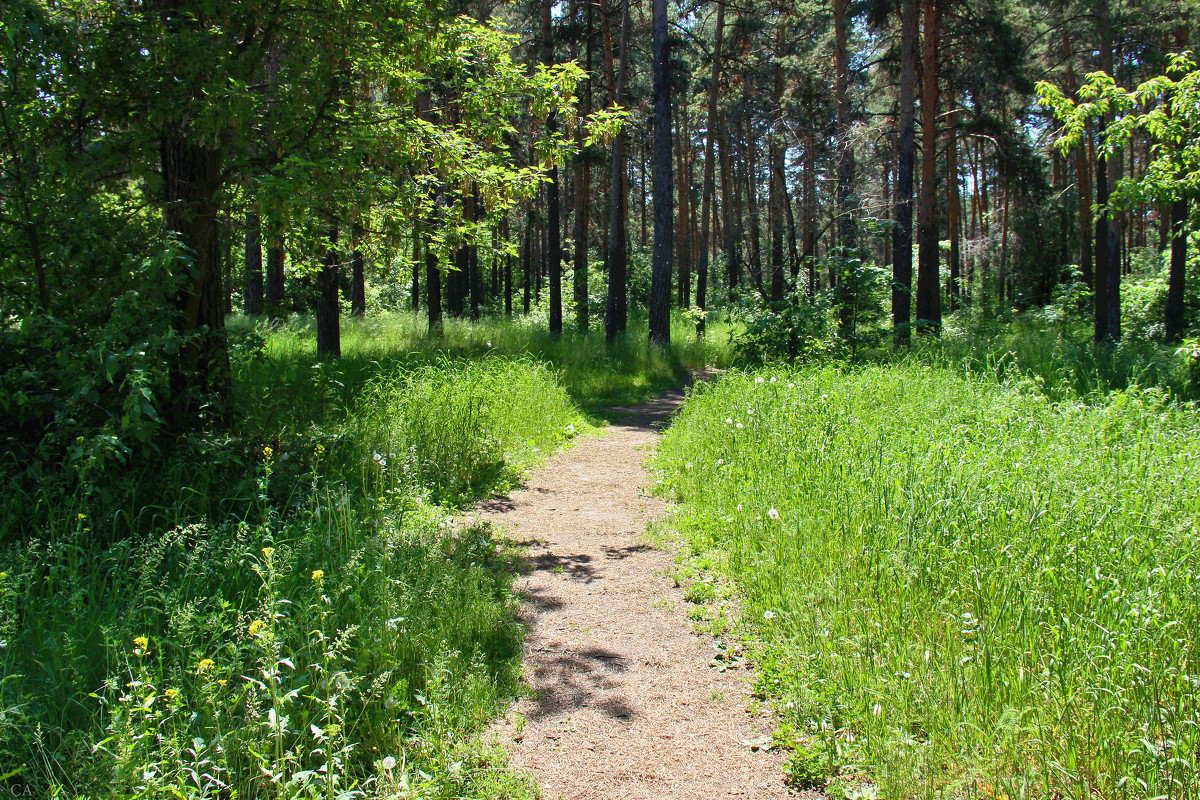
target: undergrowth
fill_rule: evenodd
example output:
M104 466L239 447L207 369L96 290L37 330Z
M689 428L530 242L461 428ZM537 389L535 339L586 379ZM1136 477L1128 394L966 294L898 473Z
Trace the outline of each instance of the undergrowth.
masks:
M657 450L662 485L682 502L675 521L695 554L733 577L742 591L748 638L757 643L760 688L781 715L780 737L792 750L789 772L798 785L822 785L830 795L897 797L1199 797L1200 679L1195 654L1200 644L1197 520L1200 507L1200 429L1193 408L1169 403L1163 390L1137 389L1054 402L1035 379L1017 376L1002 385L988 375L908 363L854 368L839 366L738 373L696 389Z
M0 782L14 796L244 798L525 796L526 788L474 734L518 689L520 630L512 615L511 564L487 528L454 529L450 510L489 491L502 490L587 424L548 366L528 358L435 359L421 367L397 357L389 367L365 358L325 364L272 355L271 333L266 348L237 354L238 396L247 409L236 429L180 441L157 462L105 476L66 496L54 487L25 498L26 517L10 510L0 570Z

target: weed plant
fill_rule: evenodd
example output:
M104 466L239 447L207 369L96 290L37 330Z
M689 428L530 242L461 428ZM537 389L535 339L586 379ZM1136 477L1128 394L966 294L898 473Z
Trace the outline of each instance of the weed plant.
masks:
M1168 403L1164 391L1131 388L1085 402L1051 400L1036 380L1018 377L1001 385L992 376L909 364L733 373L714 384L697 387L657 451L663 486L682 501L676 522L696 553L733 576L741 588L760 667L759 682L782 716L780 736L794 750L789 769L796 783L825 786L830 795L898 797L1200 797L1200 668L1200 574L1200 427L1192 407Z
M204 440L208 452L225 458L214 467L180 446L161 475L135 471L100 488L115 493L141 477L162 497L174 486L180 500L95 520L82 502L57 504L55 494L36 498L43 527L7 544L0 558L0 751L4 789L20 796L155 798L324 798L384 795L432 797L523 796L525 789L472 735L517 688L520 630L512 615L511 568L487 528L452 529L446 508L506 485L586 424L547 365L527 359L486 358L380 371L366 359L330 366L263 354L239 365L239 398L256 396L267 406L242 423L248 429ZM292 374L276 394L248 379Z

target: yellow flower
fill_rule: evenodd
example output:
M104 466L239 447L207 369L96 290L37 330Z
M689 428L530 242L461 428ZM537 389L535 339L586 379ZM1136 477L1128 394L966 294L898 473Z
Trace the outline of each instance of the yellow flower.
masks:
M198 667L198 671L211 671L215 666L215 662L211 659L205 658L199 662Z
M224 679L220 679L216 682L222 687L226 686L228 680Z
M276 549L272 547L266 547L261 549L264 558L270 559Z
M272 460L273 454L273 449L269 446L263 447L263 460L268 462Z
M167 700L173 702L178 699L180 693L178 689L170 688L165 691L165 696Z
M312 572L312 580L318 582L322 580L325 574L323 570L317 569Z
M249 633L253 635L257 634L261 629L265 627L264 623L260 620L257 619L252 621L249 627Z
M147 637L141 636L135 638L133 642L136 647L144 649L148 647L148 641Z

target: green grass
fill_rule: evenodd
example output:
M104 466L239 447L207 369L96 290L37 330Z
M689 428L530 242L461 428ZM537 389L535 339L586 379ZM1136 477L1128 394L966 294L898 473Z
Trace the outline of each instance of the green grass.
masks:
M529 318L445 319L443 336L429 338L424 318L410 313L394 313L358 320L342 320L342 357L334 362L320 362L315 355L315 333L310 319L296 318L282 327L255 329L251 320L235 319L231 324L239 337L265 338L262 356L247 362L240 408L264 408L276 418L251 417L248 424L266 429L308 425L317 417L341 414L350 405L360 386L379 372L453 360L500 356L532 359L547 364L575 403L585 409L639 402L653 392L680 384L690 367L727 366L732 357L729 324L714 318L708 325L708 335L697 343L694 329L678 318L673 320L671 349L664 350L648 347L645 320L632 320L628 333L611 347L605 343L602 325L585 334L571 331L555 337ZM306 402L293 404L286 399L296 390ZM318 405L307 401L314 393L327 401Z
M759 665L760 687L783 716L780 735L793 749L791 776L801 784L828 777L830 794L875 788L880 797L1200 797L1200 745L1200 582L1196 521L1200 512L1200 426L1192 408L1166 404L1162 390L1137 390L1055 402L1029 377L1001 384L991 377L910 363L901 365L737 373L695 391L659 447L657 461L666 489L683 501L676 522L695 553L732 574L741 590Z
M494 354L468 359L391 352L407 340L364 325L349 325L348 358L332 364L305 357L297 333L270 334L263 350L243 344L237 355L237 400L246 411L232 430L181 440L157 463L137 466L69 498L50 492L36 498L38 527L10 540L0 557L0 763L7 773L2 789L34 797L337 797L350 790L389 794L408 788L422 797L524 796L528 787L471 736L517 692L521 631L513 616L512 564L487 528L455 529L449 522L452 508L508 486L588 424L546 362Z

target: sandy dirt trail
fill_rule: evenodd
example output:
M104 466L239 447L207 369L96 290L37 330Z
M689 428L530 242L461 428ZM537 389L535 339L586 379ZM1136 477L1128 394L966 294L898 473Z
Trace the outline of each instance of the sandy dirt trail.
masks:
M517 589L525 599L521 615L528 628L524 657L524 676L532 690L495 729L517 766L535 778L544 798L786 798L779 753L753 750L748 744L770 732L770 717L748 714L749 673L739 667L721 672L712 638L697 634L686 616L688 604L670 578L671 556L644 543L647 523L664 515L664 502L645 491L652 478L644 467L662 428L682 400L682 392L670 392L638 407L615 410L621 414L602 436L582 438L530 478L528 488L484 505L475 514L500 528L523 547L530 571L519 579Z

